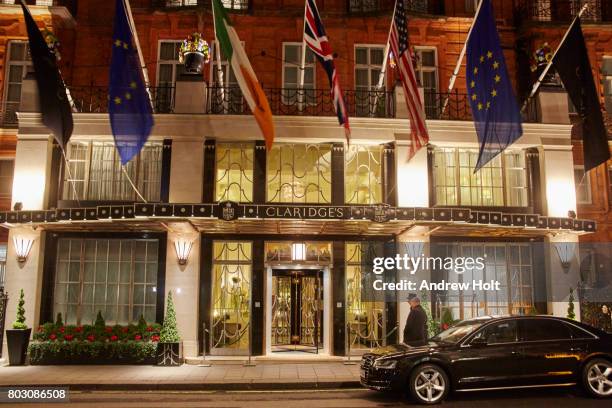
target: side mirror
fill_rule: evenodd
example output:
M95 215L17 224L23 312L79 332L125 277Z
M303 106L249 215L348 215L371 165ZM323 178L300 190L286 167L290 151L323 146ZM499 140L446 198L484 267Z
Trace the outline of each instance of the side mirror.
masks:
M483 347L487 346L488 343L486 339L482 338L474 338L470 343L471 346L476 347Z

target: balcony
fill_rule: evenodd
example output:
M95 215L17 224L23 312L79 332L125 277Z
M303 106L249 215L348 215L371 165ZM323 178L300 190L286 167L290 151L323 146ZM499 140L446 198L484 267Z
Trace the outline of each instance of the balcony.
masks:
M606 0L523 0L520 6L520 14L526 21L541 22L570 22L579 12L583 4L588 3L588 7L580 19L585 22L603 23L612 22L612 2Z
M274 116L336 116L332 98L328 89L263 88ZM344 100L350 117L377 118L396 118L397 104L394 91L364 90L344 90ZM472 121L470 104L466 93L455 91L450 94L446 109L443 109L447 93L426 89L424 95L426 118L436 120ZM213 86L207 88L207 97L203 110L204 114L219 115L251 115L250 110L238 87L219 87ZM70 86L69 91L76 111L82 113L108 113L107 88L94 86ZM160 114L174 113L175 87L150 87L155 113ZM532 99L523 117L525 123L539 123L536 99ZM3 113L4 123L9 123L16 127L17 121L15 112L19 106L7 106Z
M154 8L163 9L174 9L190 7L197 7L209 10L211 9L211 0L154 0L152 4ZM221 0L221 2L227 10L236 11L245 11L249 9L249 0Z

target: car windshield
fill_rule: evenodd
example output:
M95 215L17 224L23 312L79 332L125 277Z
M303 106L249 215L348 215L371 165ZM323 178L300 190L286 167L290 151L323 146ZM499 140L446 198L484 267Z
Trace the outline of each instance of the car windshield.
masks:
M467 320L459 323L453 326L433 337L431 340L437 342L456 343L458 342L467 335L473 332L486 322L486 320Z

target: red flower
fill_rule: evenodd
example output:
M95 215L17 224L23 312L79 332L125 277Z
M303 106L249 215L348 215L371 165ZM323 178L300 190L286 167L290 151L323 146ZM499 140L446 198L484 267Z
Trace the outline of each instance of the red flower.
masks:
M51 340L55 340L57 337L55 333L51 333L49 336L50 341Z
M87 336L87 340L90 342L96 341L95 340L95 336L93 334L89 334L91 335Z
M445 330L449 328L449 325L447 323L443 323L442 325L442 329Z
M134 338L136 341L140 341L142 338L143 337L139 334L136 334Z
M79 333L83 331L83 330L82 326L78 326L74 328L75 332Z
M38 332L42 332L43 331L43 327L41 326L40 325L37 329Z
M105 330L107 333L111 333L113 330L113 328L109 326L107 326L106 325Z
M128 327L124 327L123 329L122 327L122 332L124 333L128 333L129 329Z
M65 327L63 326L59 328L59 332L62 333L66 332L65 331Z
M64 336L64 340L69 341L73 340L74 336L69 334L65 335Z
M110 338L111 341L116 341L118 340L118 336L114 335L113 334Z
M152 326L148 326L146 329L147 332L151 332L153 331L153 327Z
M151 341L154 342L158 342L160 340L160 336L158 335L155 335L151 336Z

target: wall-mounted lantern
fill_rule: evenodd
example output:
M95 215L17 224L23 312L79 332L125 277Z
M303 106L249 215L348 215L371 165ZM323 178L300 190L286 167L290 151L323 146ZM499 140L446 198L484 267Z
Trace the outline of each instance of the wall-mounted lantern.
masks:
M575 253L576 243L572 242L558 242L553 244L554 245L560 260L562 268L565 273L568 273Z
M179 266L180 265L185 265L187 262L193 245L193 241L185 238L177 238L174 243L176 253Z
M34 239L29 237L13 236L13 241L18 262L23 263L26 261L31 249L33 245Z

